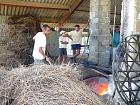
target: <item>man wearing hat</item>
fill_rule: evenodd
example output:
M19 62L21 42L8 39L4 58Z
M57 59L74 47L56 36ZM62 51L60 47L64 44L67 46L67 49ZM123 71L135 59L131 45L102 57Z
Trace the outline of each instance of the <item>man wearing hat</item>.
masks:
M65 31L61 31L60 34L61 36L59 38L59 47L60 51L59 62L63 64L66 64L67 60L67 50L68 38L66 34L65 35L66 32Z

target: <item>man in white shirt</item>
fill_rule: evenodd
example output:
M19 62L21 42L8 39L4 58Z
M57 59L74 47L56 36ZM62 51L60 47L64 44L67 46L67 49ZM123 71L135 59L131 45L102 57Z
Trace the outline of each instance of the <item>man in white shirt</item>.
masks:
M75 25L75 30L74 30L70 32L68 32L68 35L72 38L72 42L71 46L73 51L73 57L74 63L77 63L76 59L77 57L80 53L81 46L82 36L83 29L82 28L81 30L79 25Z
M42 26L42 32L38 32L33 38L34 42L35 41L33 50L34 64L44 64L45 58L47 62L48 60L49 62L49 57L46 55L45 54L46 46L47 42L46 41L46 37L50 32L50 27L49 26L45 24L45 25Z

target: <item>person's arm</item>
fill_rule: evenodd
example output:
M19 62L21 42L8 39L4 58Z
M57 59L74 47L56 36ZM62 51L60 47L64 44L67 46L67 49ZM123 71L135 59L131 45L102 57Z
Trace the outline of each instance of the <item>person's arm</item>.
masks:
M68 35L67 37L73 41L73 38L72 37Z
M80 32L84 32L84 28L82 28L81 27Z
M63 41L63 40L60 36L59 38L59 43L64 44L68 44L68 41Z
M39 51L45 58L48 57L47 54L46 56L43 50L43 47L39 47Z
M35 40L35 38L37 34L32 38L33 40L34 42Z
M39 51L44 57L47 62L51 65L52 63L51 64L52 59L46 55L45 54L42 48L44 47L39 47Z
M35 40L35 36L34 35L33 40Z
M80 29L81 37L84 37L83 31L84 33L84 28L82 28Z
M65 42L61 41L61 44L68 44L68 42L66 40Z
M69 39L73 40L73 38L71 36L71 32L67 32L65 33Z
M45 44L46 40L46 38L45 40L43 36L43 39L40 35L38 38L37 36L37 42L39 46L39 50L38 48L40 54L45 58L49 58L45 53L43 50L45 47L46 49L46 42Z

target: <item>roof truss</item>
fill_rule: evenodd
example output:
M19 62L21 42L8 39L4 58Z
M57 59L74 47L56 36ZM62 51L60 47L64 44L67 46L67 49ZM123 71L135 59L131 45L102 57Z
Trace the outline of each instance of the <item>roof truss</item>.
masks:
M69 10L69 7L64 5L54 4L43 3L31 2L20 1L14 0L0 0L0 4L7 5L19 6L26 7L38 8L51 9L58 9L65 10Z

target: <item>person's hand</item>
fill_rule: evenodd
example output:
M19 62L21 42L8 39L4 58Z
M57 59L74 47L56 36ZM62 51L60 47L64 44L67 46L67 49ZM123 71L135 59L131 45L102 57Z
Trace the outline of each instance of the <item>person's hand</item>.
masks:
M68 35L68 32L63 33L66 35Z
M47 55L45 58L45 60L51 65L52 64L51 61L52 61L51 58L50 59Z

